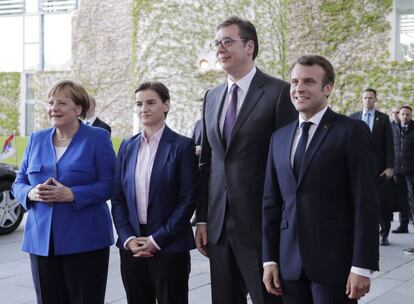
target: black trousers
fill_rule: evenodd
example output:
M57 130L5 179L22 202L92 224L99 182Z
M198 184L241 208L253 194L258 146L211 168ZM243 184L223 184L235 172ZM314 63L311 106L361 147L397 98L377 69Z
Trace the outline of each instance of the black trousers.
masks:
M120 249L121 269L121 274L124 287L126 292L128 304L155 304L157 299L157 304L188 304L188 282L191 266L189 252L177 253L163 253L150 258L139 258L133 257L132 253L128 251Z
M282 286L284 293L284 298L285 304L356 304L358 301L349 299L345 293L345 285L322 285L311 281L303 271L299 280L286 280L282 281Z
M236 234L236 228L235 223L227 205L225 224L221 236L216 244L208 244L208 251L210 262L212 301L213 304L243 304L247 303L247 294L249 294L253 304L276 304L283 303L282 297L275 297L267 292L262 282L263 268L261 253L261 248L252 247L239 240Z
M54 255L52 252L48 257L30 254L32 273L38 304L103 304L104 302L106 288L109 258L109 248L105 248L98 250L66 255Z

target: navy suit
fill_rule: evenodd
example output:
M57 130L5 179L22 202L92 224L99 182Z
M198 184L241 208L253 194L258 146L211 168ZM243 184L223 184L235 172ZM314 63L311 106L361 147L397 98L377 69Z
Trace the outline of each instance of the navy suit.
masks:
M172 296L177 303L184 303L188 294L189 250L195 248L195 244L190 219L195 209L194 188L197 184L198 172L194 144L192 140L174 132L166 126L161 137L155 158L150 181L147 217L147 223L145 227L139 223L138 219L135 181L136 163L141 141L141 133L123 141L119 150L116 165L114 194L112 200L112 213L116 229L119 237L117 243L121 253L121 265L124 284L127 292L128 303L135 303L149 295L142 295L147 291L141 290L139 295L136 290L150 288L139 283L144 274L139 272L134 275L130 273L128 268L142 269L142 265L135 265L139 263L143 264L150 269L150 280L154 282L153 289L159 303L168 303L166 291L171 292L175 289L181 294ZM124 249L124 243L130 236L148 236L152 236L161 249L154 258L133 258L131 254ZM174 272L177 276L176 281L184 281L180 286L161 291L162 279L156 275L165 270L174 282ZM184 264L176 261L183 260L183 256L188 258ZM177 271L184 273L182 279L178 277ZM188 265L177 269L173 269L178 265ZM187 286L187 290L183 290L182 286Z
M326 286L341 285L340 291L344 295L347 278L352 266L378 271L378 199L376 189L376 169L369 129L364 123L335 113L328 108L321 121L307 149L298 181L294 176L290 160L292 142L298 125L298 121L291 123L273 134L268 157L263 203L263 261L274 261L279 264L282 281L298 281L304 273L313 282Z

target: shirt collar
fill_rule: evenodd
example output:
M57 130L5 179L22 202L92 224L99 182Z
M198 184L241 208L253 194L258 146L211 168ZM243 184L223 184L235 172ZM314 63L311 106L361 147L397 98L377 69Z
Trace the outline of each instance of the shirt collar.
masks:
M158 142L160 141L162 135L165 128L165 124L163 124L163 125L157 132L153 134L149 140L149 141L148 140L146 136L145 137L145 133L143 130L141 137L141 143L144 142L153 142L153 141Z
M94 123L97 117L96 115L92 116L91 118L87 119L84 120L85 125L87 123L89 123L91 125Z
M371 116L374 116L375 112L375 108L374 108L370 110L363 109L363 115L366 115L367 113L371 113Z
M299 127L301 126L302 122L308 121L306 122L311 122L315 125L317 126L319 125L321 120L328 108L328 106L326 106L326 107L317 113L309 119L307 120L304 119L300 113L299 114Z
M233 84L236 83L240 90L245 94L246 94L248 90L254 76L257 70L257 69L254 65L250 72L245 75L244 77L239 80L235 82L233 82L229 77L228 79L228 83L227 92L229 92Z

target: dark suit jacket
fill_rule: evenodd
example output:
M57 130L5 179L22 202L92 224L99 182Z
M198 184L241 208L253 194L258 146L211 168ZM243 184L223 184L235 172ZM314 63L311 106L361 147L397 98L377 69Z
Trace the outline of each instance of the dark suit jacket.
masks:
M150 181L149 197L147 219L147 231L161 248L161 252L184 252L194 248L195 246L190 220L195 208L194 189L197 183L198 177L197 163L194 145L191 139L180 135L174 132L166 126L161 137L155 158ZM115 180L114 193L112 199L112 215L119 238L116 246L123 249L124 242L131 236L142 236L138 219L135 182L136 161L141 141L141 132L133 137L123 140L118 153L115 170Z
M311 280L321 284L345 284L352 266L374 270L378 270L378 229L379 205L376 188L376 172L373 147L369 130L365 123L335 113L328 109L321 121L308 147L299 179L294 176L290 161L291 147L296 130L298 121L292 123L275 133L270 144L263 201L263 262L274 261L279 262L282 280L298 280L303 269Z
M293 120L297 115L290 100L289 93L289 85L285 82L265 74L257 69L238 115L233 129L228 147L225 146L219 126L219 121L227 91L227 83L215 87L207 92L204 98L202 148L200 160L201 188L201 197L197 210L197 222L208 222L208 234L209 242L216 243L222 231L225 215L227 200L236 224L236 232L239 239L260 248L261 240L261 206L267 154L271 135L273 131Z
M372 132L371 132L374 145L375 152L377 164L378 173L380 174L387 168L394 168L394 154L393 137L392 130L390 122L388 115L379 111L375 110L374 121ZM351 118L362 120L362 111L360 111L350 115Z
M200 119L198 120L197 120L194 126L192 137L193 140L196 146L201 145L201 141L202 127L202 120Z
M111 134L111 127L107 124L97 117L92 125L92 126L97 127L99 127L105 129Z

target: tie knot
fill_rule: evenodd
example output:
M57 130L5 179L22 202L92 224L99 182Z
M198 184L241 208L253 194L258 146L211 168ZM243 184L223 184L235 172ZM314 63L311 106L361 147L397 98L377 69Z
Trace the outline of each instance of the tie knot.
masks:
M237 92L238 87L239 88L237 84L235 83L234 82L231 88L231 90L233 93Z
M306 132L307 133L309 131L310 127L313 123L311 122L305 122L307 121L301 123L302 132Z

